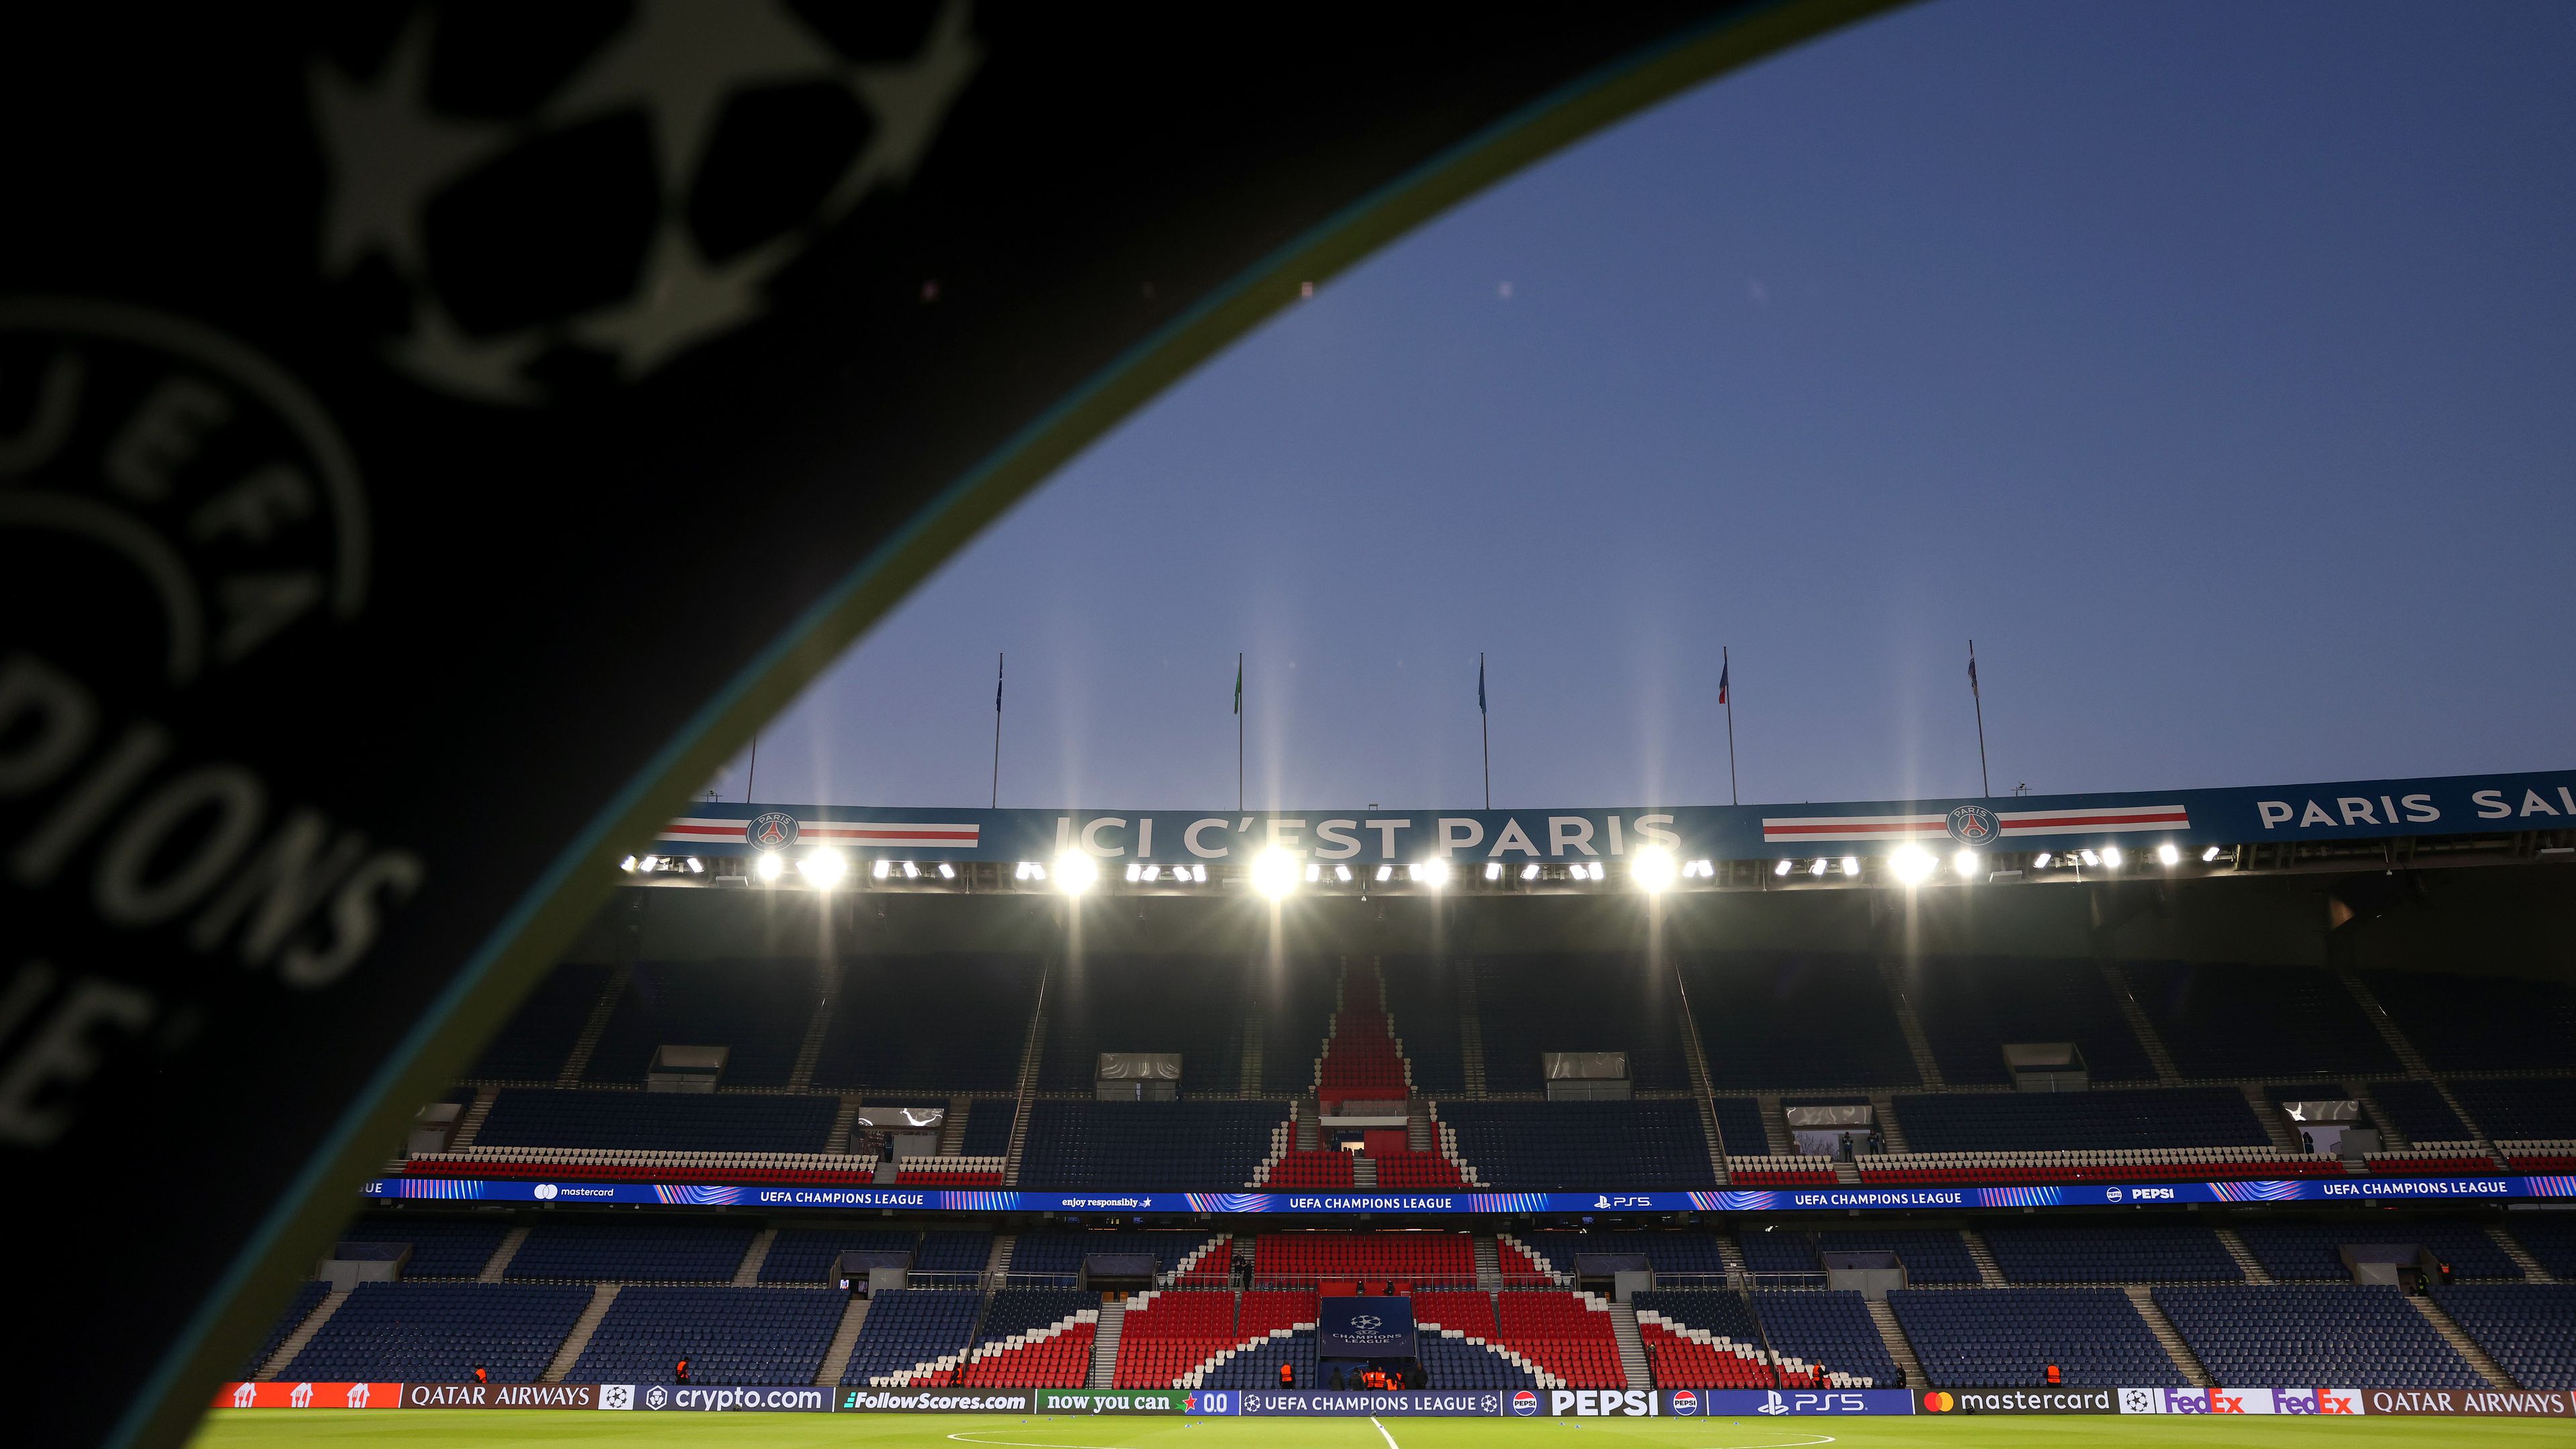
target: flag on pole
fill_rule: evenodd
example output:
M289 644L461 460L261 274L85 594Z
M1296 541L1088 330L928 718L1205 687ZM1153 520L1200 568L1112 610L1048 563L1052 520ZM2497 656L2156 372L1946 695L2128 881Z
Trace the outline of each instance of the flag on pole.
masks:
M1478 685L1478 702L1480 715L1487 713L1486 679L1484 659L1480 654Z
M1981 697L1979 690L1976 663L1973 653L1971 651L1967 672L1973 696Z
M1731 663L1722 662L1721 675L1718 690L1718 702L1722 705L1729 705Z
M1001 712L1003 707L1003 679L1001 667L997 660L997 678L995 707L997 714Z
M1233 706L1233 713L1239 716L1241 711L1243 688L1243 665L1239 656L1237 678L1234 685Z

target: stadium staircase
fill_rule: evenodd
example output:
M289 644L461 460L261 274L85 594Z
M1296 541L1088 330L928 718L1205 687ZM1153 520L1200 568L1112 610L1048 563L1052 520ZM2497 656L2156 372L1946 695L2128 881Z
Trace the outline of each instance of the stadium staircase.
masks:
M1459 1024L1461 1062L1462 1098L1481 1099L1487 1095L1486 1063L1476 991L1475 973L1471 970L1459 973L1457 990L1460 1009Z
M2338 968L2334 974L2398 1060L2409 1078L2428 1083L2470 1132L2480 1151L2490 1156L2500 1170L2511 1166L2478 1120L2398 1026L2393 1017L2361 978L2350 970ZM2373 1120L2385 1125L2389 1119L2375 1113Z
M1379 1186L1376 1159L1364 1154L1353 1154L1352 1167L1353 1185L1356 1190L1373 1192Z
M1105 1302L1101 1309L1092 1348L1092 1355L1085 1387L1096 1390L1104 1390L1114 1387L1116 1363L1124 1329L1125 1301Z
M777 1236L777 1228L765 1227L757 1233L738 1266L731 1282L735 1287L757 1287L760 1282L760 1271L769 1254Z
M524 1224L511 1228L478 1273L476 1281L484 1283L499 1283L504 1281L504 1276L510 1264L529 1236L530 1228Z
M1866 1299L1865 1306L1889 1357L1905 1375L1905 1384L1918 1388L1929 1386L1921 1363L1903 1332L1892 1308L1883 1297Z
M848 1155L848 1146L856 1116L863 1103L862 1095L855 1093L841 1094L834 1119L829 1129L824 1149L825 1155Z
M948 1100L947 1112L943 1119L941 1136L937 1151L940 1157L957 1157L963 1155L964 1141L969 1117L973 1109L973 1099L964 1097L953 1097Z
M2520 1387L2480 1345L2458 1325L2430 1294L2413 1293L2403 1295L2405 1302L2415 1309L2444 1341L2494 1388L2511 1389ZM2533 1385L2533 1387L2551 1388L2557 1385Z
M2400 1129L2393 1117L2379 1102L2367 1083L2356 1081L2348 1085L2348 1089L2361 1107L2368 1120L2378 1128L2384 1149L2402 1150L2415 1146L2414 1142Z
M1651 1389L1655 1387L1653 1373L1648 1361L1634 1309L1629 1304L1615 1303L1610 1307L1609 1314L1627 1387L1631 1389Z
M556 1079L556 1087L570 1089L579 1088L597 1046L617 1006L632 980L633 969L631 960L620 960L599 999L593 1006Z
M832 1386L840 1383L865 1323L871 1299L862 1295L852 1294L833 1337L828 1346L813 1382L817 1385Z
M2165 1042L2137 1000L2130 979L2117 962L2105 961L2100 964L2100 970L2118 1009L2154 1070L2160 1083L2170 1085L2180 1083L2182 1076Z
M1959 1230L1959 1236L1964 1242L1971 1261L1976 1265L1982 1285L1989 1287L2011 1287L2010 1281L2002 1271L1982 1233L1973 1227L1963 1225Z
M2238 1087L2250 1110L2266 1132L2272 1147L2283 1154L2302 1155L2300 1145L2283 1113L2275 1108L2261 1085L2254 1082L2239 1082Z
M997 1288L1007 1284L1010 1264L1016 1247L1017 1234L1001 1233L995 1235L984 1272L984 1287Z
M1048 1003L1048 988L1052 981L1054 961L1050 958L1042 967L1035 1001L1031 1013L1015 1088L1014 1121L1005 1157L1004 1184L1008 1187L1018 1186L1041 1063Z
M578 1318L539 1379L543 1383L561 1383L577 1364L619 1293L622 1285L615 1283L595 1284L591 1301Z
M499 1094L498 1088L487 1086L477 1089L474 1100L460 1116L458 1127L449 1139L449 1150L458 1151L471 1146L485 1123Z
M2159 1305L2154 1301L2151 1288L2131 1284L2123 1290L2171 1361L2187 1382L2196 1387L2212 1387L2213 1379Z
M1476 1285L1479 1290L1487 1292L1499 1291L1502 1287L1499 1255L1495 1237L1478 1234L1473 1240L1473 1249L1476 1266Z
M1237 1085L1237 1097L1244 1100L1258 1100L1263 1096L1262 1086L1265 1067L1267 1019L1257 991L1249 994L1249 1003L1242 1017L1242 1034L1243 1046Z
M811 1088L813 1074L822 1050L834 1012L845 970L844 964L836 959L823 968L820 997L810 1016L791 1066L787 1086L792 1091L805 1092Z
M2220 1225L2212 1227L2214 1234L2233 1260L2249 1284L2268 1285L2275 1282L2268 1271L2245 1244L2240 1236L2230 1227Z
M1722 1187L1729 1183L1726 1160L1727 1149L1717 1122L1713 1104L1714 1093L1703 1046L1692 1012L1687 987L1676 966L1674 978L1681 1019L1681 1031L1685 1066L1707 1150L1712 1182Z
M2559 1281L2520 1241L2500 1227L2490 1226L2484 1230L2498 1248L2523 1274L2527 1281L2544 1284L2555 1283Z
M1909 1154L1912 1149L1901 1121L1895 1109L1892 1092L1872 1092L1870 1099L1877 1128L1887 1153Z
M351 1296L350 1289L336 1289L329 1293L261 1365L254 1378L262 1382L274 1381L310 1343L328 1321Z
M1758 1112L1762 1120L1765 1132L1765 1145L1767 1154L1776 1157L1793 1157L1797 1155L1796 1145L1788 1131L1780 1094L1762 1094L1755 1097Z

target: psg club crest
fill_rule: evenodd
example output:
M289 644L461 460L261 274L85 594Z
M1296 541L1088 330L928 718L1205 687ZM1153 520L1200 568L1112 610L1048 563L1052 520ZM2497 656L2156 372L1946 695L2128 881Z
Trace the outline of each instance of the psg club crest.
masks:
M755 817L746 827L745 840L751 848L765 852L782 850L795 845L799 835L799 824L794 816L781 812L768 812Z
M1951 810L1946 819L1947 833L1962 844L1974 847L1989 845L2000 836L1999 822L1994 812L1980 805L1966 805Z

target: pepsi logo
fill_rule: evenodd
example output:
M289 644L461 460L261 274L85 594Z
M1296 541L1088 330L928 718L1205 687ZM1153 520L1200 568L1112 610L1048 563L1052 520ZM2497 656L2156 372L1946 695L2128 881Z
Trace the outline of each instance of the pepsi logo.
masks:
M1691 1390L1683 1389L1674 1392L1671 1399L1671 1412L1677 1416L1688 1416L1697 1414L1700 1406L1698 1396Z
M1533 1416L1537 1414L1539 1406L1538 1398L1532 1390L1522 1389L1513 1394L1511 1402L1511 1411L1516 1416Z

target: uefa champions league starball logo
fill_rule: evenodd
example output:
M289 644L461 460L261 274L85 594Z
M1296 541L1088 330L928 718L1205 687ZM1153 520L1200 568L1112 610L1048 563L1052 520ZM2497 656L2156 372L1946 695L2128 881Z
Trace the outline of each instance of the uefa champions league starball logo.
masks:
M385 357L416 380L478 401L536 405L555 399L568 378L629 383L767 311L767 283L870 197L907 184L980 61L968 0L945 0L920 36L836 45L782 0L643 0L540 97L508 74L451 75L476 63L526 64L580 22L580 12L538 7L504 44L440 46L442 27L471 32L489 24L433 5L415 14L374 69L355 75L327 57L312 63L308 90L328 176L317 260L326 279L369 287L367 310L383 319Z

